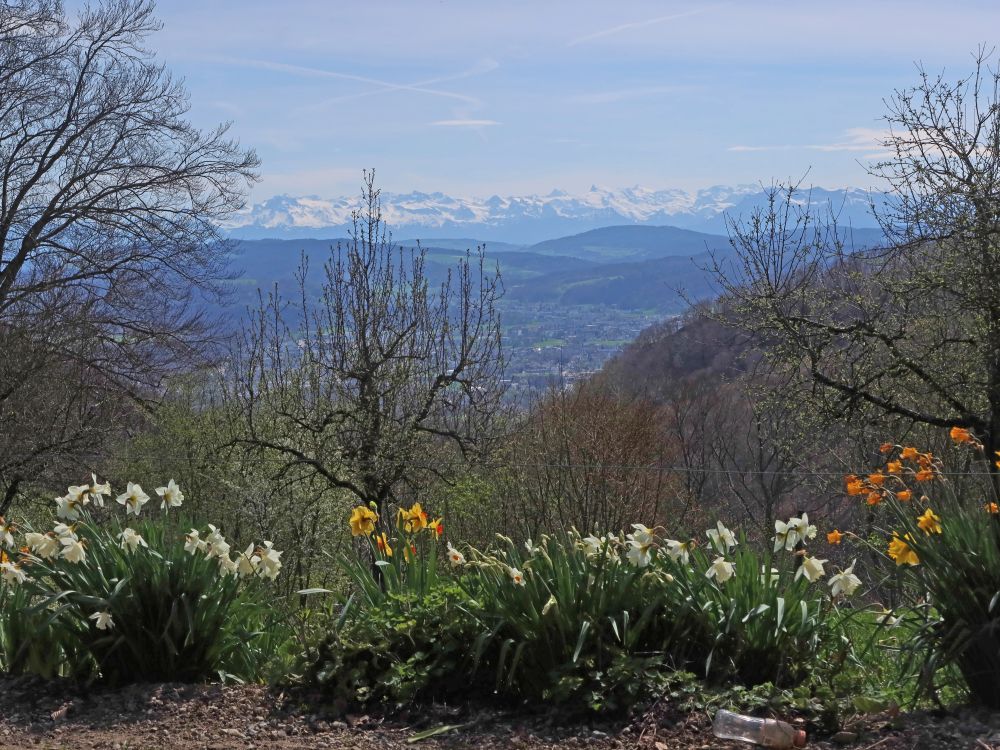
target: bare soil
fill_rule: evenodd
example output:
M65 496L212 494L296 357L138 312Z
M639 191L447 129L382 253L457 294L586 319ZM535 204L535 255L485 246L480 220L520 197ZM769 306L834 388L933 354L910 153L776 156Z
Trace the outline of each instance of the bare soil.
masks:
M522 713L434 706L418 711L333 717L317 713L303 697L252 686L154 684L88 691L72 685L22 677L0 679L0 748L167 749L171 750L328 748L343 749L448 748L542 750L550 748L644 748L650 750L747 750L747 745L717 740L710 732L710 716L700 713L683 714L662 703L631 721L607 724L561 721L556 712ZM841 735L810 736L808 747L823 750L842 747L857 750L1000 750L1000 715L968 709L946 714L921 713L899 716L869 716L847 725ZM420 740L421 733L448 725L460 726Z

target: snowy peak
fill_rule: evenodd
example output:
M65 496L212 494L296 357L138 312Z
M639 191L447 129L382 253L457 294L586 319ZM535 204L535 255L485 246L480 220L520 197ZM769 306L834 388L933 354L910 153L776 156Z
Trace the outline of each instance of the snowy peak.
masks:
M651 190L637 185L616 190L595 186L579 196L555 188L546 195L498 196L479 198L453 197L440 192L381 193L383 217L396 236L474 236L514 242L532 242L614 224L666 224L703 231L724 231L726 213L737 215L750 211L767 199L760 185L714 186L692 193L678 189ZM245 238L265 237L286 238L342 236L351 224L351 213L357 206L357 197L322 198L314 196L277 195L234 216L225 228L235 236ZM807 199L816 204L827 203L855 226L872 226L873 222L865 218L870 197L867 192L855 189L833 190L814 189Z

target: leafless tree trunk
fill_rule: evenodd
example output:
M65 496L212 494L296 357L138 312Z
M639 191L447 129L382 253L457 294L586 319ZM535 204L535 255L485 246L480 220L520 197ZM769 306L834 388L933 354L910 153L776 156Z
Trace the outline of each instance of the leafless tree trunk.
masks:
M226 138L226 125L204 134L185 121L188 105L185 91L142 45L158 26L148 0L106 0L83 10L71 20L57 1L25 0L0 5L0 334L29 353L24 369L6 368L0 387L0 432L30 432L20 448L9 445L0 465L0 487L7 495L38 473L48 455L71 453L82 445L93 447L99 426L79 420L106 419L118 409L111 402L152 396L163 374L187 363L209 337L197 295L217 293L225 268L217 221L242 206L245 189L255 177L257 157ZM50 440L43 435L51 425L23 413L23 404L42 402L54 421L61 413L63 422Z

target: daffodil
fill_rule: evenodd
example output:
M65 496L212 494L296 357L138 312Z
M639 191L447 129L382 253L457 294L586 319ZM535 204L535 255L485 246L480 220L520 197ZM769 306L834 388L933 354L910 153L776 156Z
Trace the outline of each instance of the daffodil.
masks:
M83 562L86 558L86 554L84 541L70 536L61 537L60 541L63 546L61 556L69 562L74 564Z
M844 534L835 529L827 533L827 538L828 544L835 545L840 545Z
M911 490L905 489L907 490L902 490L896 493L896 499L902 502L909 502L912 498L913 494Z
M110 612L105 610L106 611L94 612L87 618L95 621L96 628L100 630L109 630L114 628L114 624L112 616Z
M61 547L58 537L53 533L48 533L44 534L36 532L30 532L25 534L25 541L32 552L42 558L51 559L57 555Z
M900 458L906 460L913 460L917 459L919 454L918 450L914 447L907 446L903 448L900 454Z
M950 429L950 436L953 441L959 444L969 443L973 441L973 437L969 429L955 426Z
M418 502L412 505L409 510L399 509L398 514L398 521L401 528L407 533L415 533L427 527L428 523L428 517L426 512L422 509L421 504Z
M443 518L439 517L431 522L427 527L435 534L436 538L440 538L444 533Z
M447 552L448 558L452 566L457 567L465 564L466 562L465 556L461 552L454 548L450 542L447 545Z
M251 543L244 552L239 555L237 561L237 572L240 577L246 577L255 574L261 558L256 554L254 545Z
M795 525L791 522L786 522L779 520L775 520L774 525L775 529L774 544L773 551L776 552L782 549L789 550L793 550L798 540L798 534Z
M794 527L797 538L797 541L806 541L815 538L817 531L817 527L809 523L808 513L803 513L801 517L794 517L789 520L789 524Z
M11 522L6 521L3 516L0 516L0 542L9 547L14 547L14 538L13 533L15 529L15 525Z
M892 627L899 623L899 619L893 616L892 611L883 609L874 618L877 623L882 624L888 627Z
M847 596L851 596L861 584L861 580L853 573L856 560L854 560L850 566L842 571L831 576L828 582L831 588L831 596L836 598L842 595Z
M83 503L77 499L73 499L69 495L56 498L57 513L57 517L71 521L79 520Z
M263 547L260 551L260 564L258 568L258 574L264 577L272 580L277 577L282 566L280 558L283 553L273 548L273 543L270 541L263 541Z
M931 508L927 508L923 514L917 519L918 527L927 534L935 533L942 534L942 527L940 521L940 517L935 514Z
M234 577L238 576L239 567L238 562L232 559L227 552L218 556L219 573L223 577L230 575Z
M17 585L22 583L28 579L27 575L18 564L13 563L8 560L0 561L0 576L7 585Z
M170 479L166 486L160 487L155 490L156 494L161 497L161 509L167 509L181 506L184 500L184 496L179 487L173 479Z
M94 500L96 505L100 507L104 507L104 496L111 496L111 489L109 483L99 483L95 474L92 473L92 481L88 489L88 493Z
M376 538L376 544L379 551L387 557L391 557L393 554L393 550L389 543L385 533L381 533Z
M815 582L825 574L824 565L827 560L805 555L802 560L802 564L796 569L795 579L805 576L809 582Z
M359 505L354 508L349 522L352 536L369 536L375 531L375 524L378 520L378 515L371 509L363 505Z
M644 546L650 546L655 543L655 532L648 527L642 524L632 524L633 532L627 537L633 540Z
M721 556L717 556L705 574L709 578L714 578L720 583L724 583L734 576L735 570L735 565L727 561Z
M56 535L60 540L65 537L77 538L75 531L75 525L71 526L64 523L57 523L54 527L52 533Z
M651 545L641 545L636 539L631 539L627 542L628 548L626 555L627 560L634 566L640 568L645 568L651 563Z
M134 552L139 546L148 547L148 545L141 535L131 528L126 528L119 534L120 544L121 548L125 549L129 552Z
M508 575L513 583L518 586L524 586L526 583L523 573L518 569L513 567L508 567Z
M192 529L185 537L184 550L193 555L197 552L205 552L207 545L206 541L201 539L198 530Z
M581 544L587 556L592 557L600 555L604 547L604 541L594 535L589 535L581 540Z
M717 525L716 529L710 529L705 532L710 540L713 547L720 553L728 551L735 547L738 543L736 538L732 531L727 528L721 521L717 521Z
M682 563L686 565L689 563L690 555L690 551L694 548L695 544L694 540L683 542L668 539L663 542L666 548L667 554L673 561Z
M889 556L896 562L897 566L901 566L905 564L916 565L919 563L919 557L909 544L913 540L908 533L901 539L895 531L893 537L889 545L888 550Z
M126 508L126 515L133 514L139 516L141 509L149 500L149 496L144 492L139 484L130 482L127 485L126 492L120 495L115 500Z
M987 513L996 515L996 514L1000 513L1000 505L996 502L988 502L984 507Z

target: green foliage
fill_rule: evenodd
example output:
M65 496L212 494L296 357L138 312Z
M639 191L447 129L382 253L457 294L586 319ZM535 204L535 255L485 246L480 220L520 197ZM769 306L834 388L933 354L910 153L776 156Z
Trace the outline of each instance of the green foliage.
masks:
M48 679L59 677L82 678L92 673L95 665L88 654L82 650L78 641L67 628L62 628L53 623L48 612L31 608L31 593L23 586L0 583L0 672L11 674L33 673Z
M918 677L922 695L935 696L942 684L953 692L948 667L958 667L974 701L1000 709L1000 514L990 512L991 506L984 498L995 496L987 483L956 488L944 477L942 460L910 448L900 454L898 470L877 487L868 479L851 478L863 492L879 498L875 510L876 541L860 540L896 562L894 574L904 607L894 620L910 631L900 652ZM983 447L966 431L956 428L952 437L979 453ZM927 474L923 481L917 481L918 471ZM906 493L911 491L912 499L900 500Z
M486 688L511 700L560 704L574 711L621 712L649 696L663 674L693 668L714 682L799 684L822 650L835 642L839 613L819 585L794 576L794 556L783 552L785 568L768 573L778 557L740 544L732 555L736 573L724 582L708 577L709 556L695 548L688 563L658 551L650 529L632 535L581 538L575 531L563 532L522 547L503 536L497 548L483 552L467 547L453 578L439 569L432 533L401 534L392 556L383 555L384 547L369 540L370 560L345 558L342 562L357 586L332 633L322 641L307 677L341 702L404 702L448 695L458 685L466 692Z
M178 528L164 521L137 521L131 526L150 546L129 552L118 542L123 526L113 520L99 524L88 518L76 523L76 533L86 541L87 561L73 564L61 558L36 560L29 566L33 580L22 585L34 600L26 610L27 617L44 616L43 623L74 644L76 654L85 654L105 682L120 683L136 681L195 681L211 678L256 679L274 647L274 637L282 627L260 581L220 575L218 562L203 555L185 553ZM110 613L114 627L99 630L91 618L99 612Z
M439 583L424 593L398 592L385 594L377 606L366 606L355 599L347 600L336 628L319 644L306 677L307 681L319 687L340 706L371 702L399 705L419 699L426 700L467 695L472 687L468 679L472 669L468 647L481 629L475 604L469 601L461 589L452 584Z

